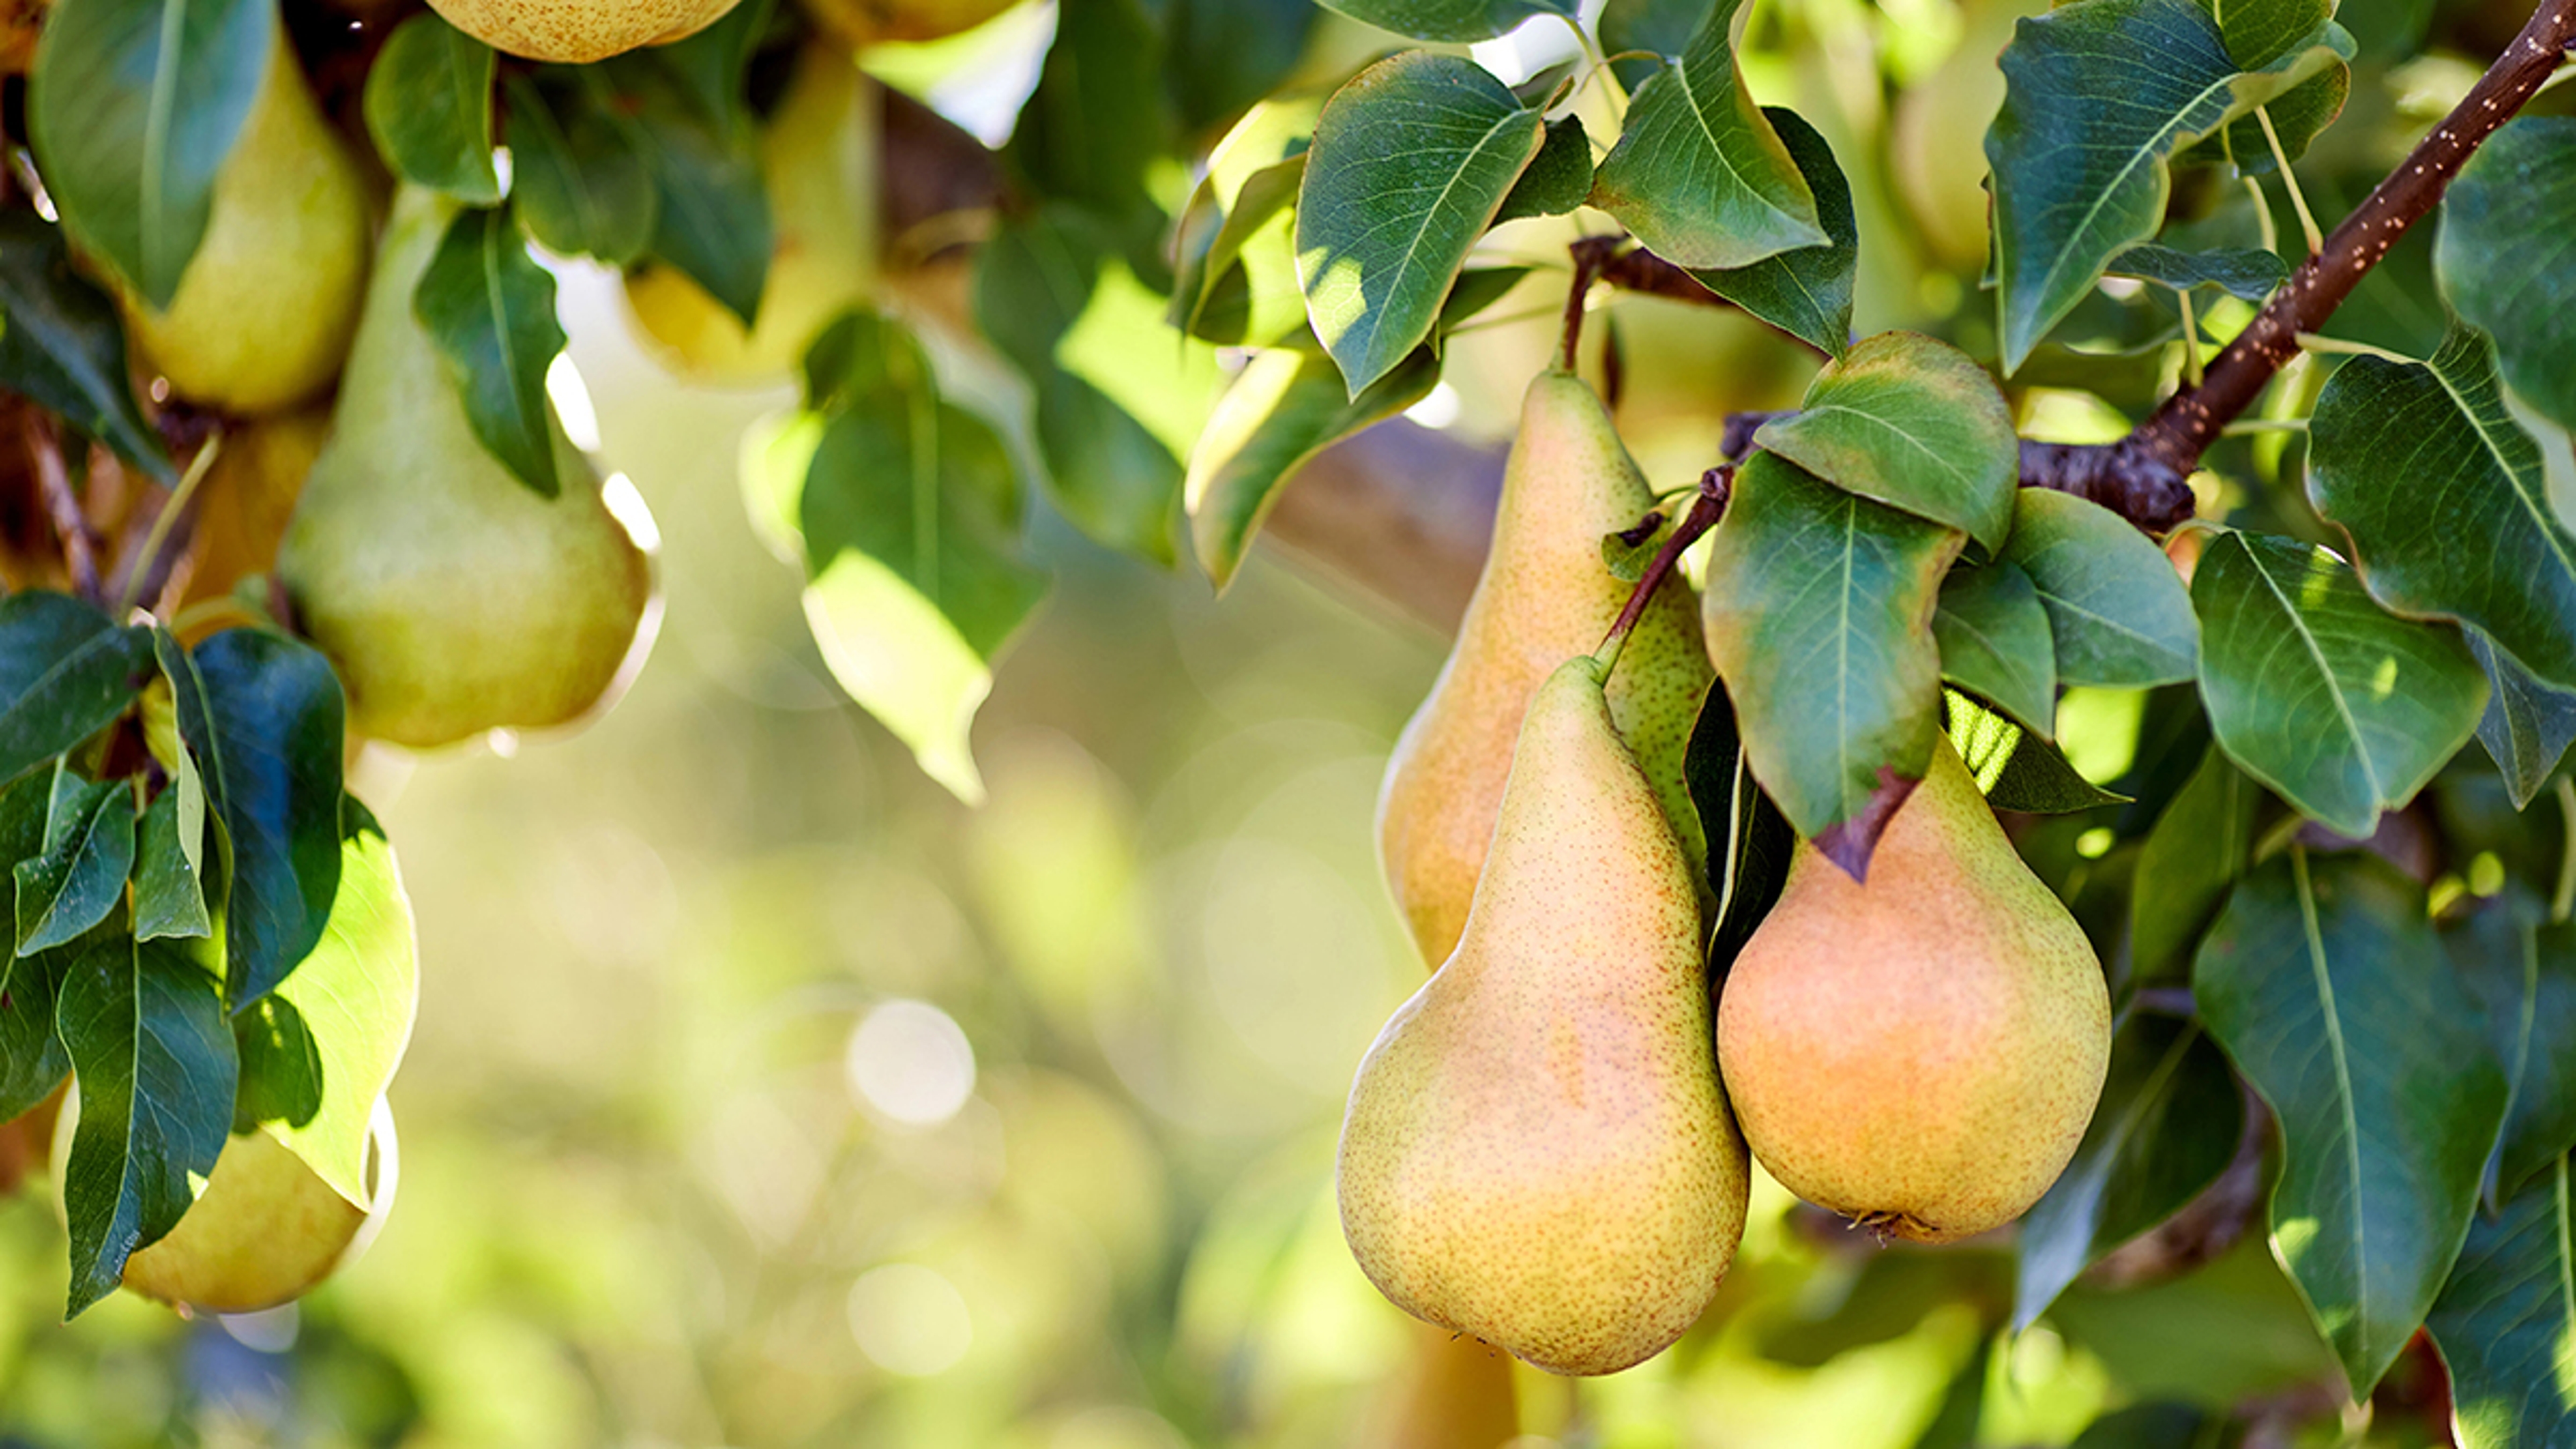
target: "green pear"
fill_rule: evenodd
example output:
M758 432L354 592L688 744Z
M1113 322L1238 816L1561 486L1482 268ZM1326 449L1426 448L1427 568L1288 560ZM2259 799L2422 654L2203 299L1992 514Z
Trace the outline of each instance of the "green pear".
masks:
M1892 817L1861 883L1807 844L1800 845L1781 896L1730 968L1719 1009L1718 1052L1728 1093L1753 1153L1779 1182L1806 1199L1896 1237L1940 1243L1988 1230L2018 1217L2056 1180L2086 1132L2107 1071L2112 1027L2103 970L2080 926L2017 855L1955 751L1942 740L1924 779Z
M334 432L307 480L279 553L279 570L306 634L331 658L349 695L349 728L356 734L418 748L436 747L502 727L540 728L572 722L598 707L621 679L652 598L650 561L604 498L587 460L555 429L560 495L550 501L529 490L485 450L468 423L455 381L412 311L412 294L453 213L425 189L406 187L397 197L336 411Z
M1458 943L1492 836L1523 715L1535 691L1563 659L1599 645L1633 589L1607 571L1601 537L1636 525L1656 502L1596 393L1571 373L1551 370L1531 383L1507 466L1490 552L1447 662L1392 752L1378 805L1379 855L1394 898L1427 965L1437 967ZM1608 694L1614 719L1658 799L1696 881L1705 878L1706 838L1684 780L1684 761L1697 710L1713 678L1691 590L1677 577L1661 587L1628 641Z
M365 286L370 224L365 188L355 159L319 110L288 43L281 37L239 138L216 177L206 231L166 310L156 310L120 282L119 299L143 358L183 399L235 413L265 413L306 400L330 385L349 349Z
M624 290L637 322L683 373L713 380L765 380L790 374L823 326L868 296L873 286L877 94L848 54L829 46L807 46L762 138L762 166L775 234L775 249L751 330L684 273L668 264L652 264L630 276Z
M1891 172L1896 191L1913 223L1911 234L1929 260L1958 272L1983 267L1988 252L1988 167L1983 148L1985 134L2005 99L2005 81L1996 61L2020 18L2045 13L2046 0L1967 0L1963 6L1964 34L1945 61L1910 84L1898 98L1890 119Z
M737 0L432 0L432 8L458 29L500 51L538 61L586 64L645 46L683 39L720 19L733 8Z
M1527 707L1484 874L1457 950L1386 1025L1359 1068L1346 1111L1339 1156L1339 1200L1345 1232L1359 1266L1396 1306L1561 1374L1604 1374L1638 1363L1676 1340L1705 1309L1730 1263L1745 1224L1749 1163L1718 1084L1694 878L1678 840L1615 726L1598 659L1577 655L1551 674Z

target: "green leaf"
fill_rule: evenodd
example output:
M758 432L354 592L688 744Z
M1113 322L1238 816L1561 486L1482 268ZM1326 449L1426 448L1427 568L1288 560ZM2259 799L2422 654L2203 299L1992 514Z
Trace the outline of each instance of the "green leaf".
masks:
M567 342L555 312L556 281L532 257L503 210L492 208L459 211L423 273L413 298L413 311L440 354L477 440L530 490L550 500L560 493L552 410L546 389L546 373Z
M1163 78L1166 48L1152 9L1139 0L1059 0L1056 30L1036 86L1022 108L1004 154L1037 197L1079 202L1115 223L1131 223L1158 236L1163 219L1151 200L1146 178L1149 168L1170 149L1174 120Z
M1731 33L1743 0L1717 0L1683 54L1647 81L1633 98L1620 139L1596 173L1592 201L1621 221L1654 254L1685 268L1736 269L1794 249L1829 245L1811 186L1770 121L1754 103L1737 66Z
M1711 656L1738 706L1738 721L1755 775L1799 833L1810 838L1861 814L1889 779L1920 780L1940 727L1939 661L1930 626L1942 577L1965 536L1831 487L1765 451L1739 468L1726 514L1715 531L1707 576Z
M2576 1146L2576 923L2548 920L2547 911L2518 887L2510 887L2502 897L2486 903L2444 934L2452 965L2480 1003L2508 1086L2508 1106L2489 1166L2485 1195L2491 1205L2513 1196L2541 1170Z
M1523 103L1481 67L1459 57L1409 50L1372 66L1336 92L1317 121L1297 207L1296 244L1301 279L1315 332L1345 375L1347 394L1356 398L1427 339L1460 266L1542 144L1541 108Z
M0 209L0 385L62 415L72 427L109 445L119 456L168 486L178 479L162 438L144 415L131 387L123 323L110 296L76 272L62 230L27 208Z
M2318 135L2340 115L2351 89L2350 68L2340 58L2262 105L2286 154L2295 165ZM2249 115L2230 122L2212 141L2194 149L2196 154L2214 144L2240 176L2263 176L2278 172L2278 164L2257 120ZM2329 26L2325 32L2337 39L2346 60L2358 51L2358 43L2339 26Z
M2494 1218L2472 1222L2463 1251L2426 1323L2449 1372L2460 1449L2559 1449L2576 1435L2576 1256L2570 1256L2571 1235L2576 1233L2576 1204L2571 1203L2569 1164L2563 1159Z
M49 195L72 232L157 308L168 308L205 233L217 174L240 136L273 62L292 65L292 52L281 45L274 0L61 0L48 14L29 81L27 120Z
M2445 194L2434 262L2443 292L2461 317L2493 336L2505 380L2540 412L2576 430L2576 117L2525 117L2507 123L2473 155Z
M73 1317L117 1289L129 1254L166 1236L194 1202L193 1182L209 1178L226 1139L238 1069L215 979L175 942L135 942L118 921L85 938L73 954L61 986L57 1021L79 1082L81 1110L62 1184L71 1239L72 1274L67 1313Z
M1224 395L1190 457L1185 495L1196 556L1220 593L1230 585L1255 536L1289 480L1326 447L1423 399L1439 381L1438 361L1421 348L1354 400L1346 395L1338 368L1328 359L1287 349L1270 349L1253 358Z
M747 83L753 58L767 32L775 9L774 0L743 0L710 24L684 38L634 53L639 64L651 63L678 84L690 104L721 131L748 124L752 118Z
M2080 1274L2114 1250L2167 1219L2217 1179L2231 1161L2243 1130L2243 1104L2225 1057L2197 1023L2149 1013L2130 1012L2114 1037L2108 1073L2089 1128L2068 1166L2020 1224L2012 1329L2018 1333L2035 1321Z
M376 818L354 796L345 800L341 874L324 936L293 976L234 1023L242 1074L239 1115L262 1124L347 1200L362 1207L371 1205L366 1165L373 1111L405 1054L417 1009L418 983L413 917L392 848Z
M496 206L503 197L493 158L492 90L497 58L491 48L455 29L435 12L418 14L400 24L387 39L367 75L362 106L368 130L398 178L437 190L470 205Z
M2559 690L2545 684L2475 629L2464 629L2464 639L2493 686L2478 728L2478 737L2501 773L2516 810L2526 808L2553 774L2572 740L2576 740L2576 691Z
M1721 978L1780 895L1798 845L1796 833L1754 779L1737 729L1735 712L1722 683L1713 683L1699 710L1685 756L1685 781L1708 842L1709 899L1715 903L1709 970Z
M2099 505L2053 489L2018 489L2014 527L2003 556L2027 572L2050 618L2058 678L2065 684L2144 687L2192 678L2199 646L2199 630L2188 593L2167 557L2129 523Z
M1565 215L1583 204L1591 190L1593 171L1590 140L1579 117L1571 114L1546 122L1546 137L1539 151L1505 199L1494 219L1496 224L1525 217Z
M2167 161L2178 149L2352 53L2350 38L2332 27L2262 70L2242 73L2209 15L2189 0L2081 0L2022 22L2001 58L2007 98L1985 141L1995 196L1995 265L2005 372L2016 371L2040 340L2082 300L2111 259L2154 236L2164 218L2170 183Z
M1865 339L1817 374L1798 412L1765 423L1754 435L1756 445L1780 454L1821 479L1884 504L1960 529L1991 552L2000 551L2014 524L2019 446L2011 413L1992 380L1970 357L1945 343L1911 332L1886 332Z
M2261 303L2289 274L2289 265L2274 252L2252 248L2216 248L2200 251L2184 251L2151 242L2128 248L2113 257L2104 270L2109 274L2144 279L2184 292L2210 286L2247 302Z
M202 844L185 838L181 812L182 790L175 782L159 794L142 815L134 884L135 935L141 939L210 937L213 931L198 865ZM202 832L202 812L196 826Z
M44 952L21 962L12 951L0 951L0 1123L16 1118L50 1094L70 1068L55 1030L55 999L65 952ZM0 790L0 903L8 907L0 916L13 934L16 918L14 865L41 855L53 784L51 776L30 775Z
M2477 1025L2477 1007L2452 972L2427 918L2422 889L2366 852L2311 858L2296 848L2242 879L2197 956L2193 991L2203 1019L2240 1071L2272 1107L2284 1138L2283 1165L2269 1208L2271 1242L2337 1354L2356 1398L2367 1396L2423 1319L2448 1274L2473 1214L2483 1167L2505 1107L2506 1086Z
M2398 619L2378 608L2349 569L2328 552L2276 537L2229 532L2210 541L2197 567L2190 596L2203 630L2199 678L2214 733L2231 760L2304 813L2348 837L2368 837L2381 810L2402 807L2475 730L2488 688L2456 629Z
M2158 815L2142 844L2131 886L2131 960L2134 979L2156 979L2188 966L2191 948L2249 861L2259 791L2215 746L2204 750L2199 765Z
M61 594L30 590L0 600L0 699L0 781L10 780L74 746L116 720L149 677L150 632L116 625L93 607Z
M339 883L345 703L338 682L322 655L298 641L264 630L239 628L221 632L186 651L165 633L159 640L159 662L173 689L179 733L202 775L208 799L228 845L224 940L227 1006L237 1013L277 988L321 940Z
M1190 336L1229 345L1271 346L1307 331L1306 303L1298 273L1294 246L1295 202L1304 175L1306 160L1301 154L1253 174L1215 231L1203 262L1209 273L1198 292L1174 291L1175 306L1187 299L1191 308L1181 322Z
M1183 131L1194 136L1257 103L1294 72L1316 18L1316 8L1305 0L1178 0L1168 8L1166 22L1165 87L1176 105Z
M2078 1436L2069 1449L2200 1449L2212 1441L2210 1414L2195 1404L2166 1401L2136 1404L2103 1415Z
M2027 574L2012 562L2000 560L1983 567L1954 569L1943 581L1933 625L1944 677L1979 696L2042 737L2054 734L2056 676L2049 618Z
M737 107L726 119L710 117L676 73L666 67L665 50L617 57L581 71L582 83L596 87L592 103L615 121L651 177L656 197L650 254L675 266L749 327L758 309L775 245L774 223L759 160L756 130Z
M1813 195L1819 223L1828 240L1826 245L1795 248L1736 269L1697 269L1691 273L1703 285L1755 317L1836 357L1850 345L1851 320L1859 253L1857 220L1849 185L1824 138L1808 122L1786 107L1766 107L1763 111Z
M2024 813L2065 814L2128 802L2129 797L2106 791L2084 778L2052 743L1956 691L1945 691L1946 728L1963 762L1993 808Z
M42 854L14 865L17 957L70 943L107 919L123 902L125 885L135 857L135 814L132 786L123 780L92 782L58 765L49 797Z
M1364 23L1417 40L1442 43L1465 43L1495 38L1538 16L1553 15L1572 20L1580 10L1577 0L1318 0L1324 7Z
M632 133L606 116L589 99L595 86L544 84L535 76L515 73L504 82L513 170L511 201L515 216L539 244L563 256L590 255L614 267L632 264L643 256L655 237L659 202L653 174Z

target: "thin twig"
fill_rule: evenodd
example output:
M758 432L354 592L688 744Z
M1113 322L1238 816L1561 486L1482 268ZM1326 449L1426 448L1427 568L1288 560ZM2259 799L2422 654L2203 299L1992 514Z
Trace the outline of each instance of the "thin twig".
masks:
M190 462L178 484L155 515L143 543L135 555L119 602L121 612L137 603L145 589L156 586L152 577L163 547L175 525L181 520L222 449L224 439L219 431L209 437Z
M1732 464L1706 470L1692 505L1643 572L1620 613L1605 636L1604 647L1623 640L1641 618L1655 592L1674 569L1683 553L1719 521L1730 494L1734 472Z
M51 416L35 408L27 412L22 441L29 453L48 512L60 540L73 586L85 600L104 605L105 597L96 557L95 539L64 464L60 432Z

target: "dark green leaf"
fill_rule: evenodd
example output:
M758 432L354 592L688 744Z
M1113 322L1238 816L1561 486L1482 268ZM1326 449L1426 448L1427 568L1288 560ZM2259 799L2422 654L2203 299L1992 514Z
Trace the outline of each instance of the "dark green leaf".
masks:
M197 863L203 845L183 838L180 790L175 784L161 792L143 814L134 883L135 934L141 939L208 937L213 932Z
M535 262L504 212L496 208L462 210L450 225L414 292L413 311L440 354L476 437L520 481L541 497L554 498L560 493L553 416L546 389L547 371L567 341L555 314L555 279Z
M111 298L75 271L61 230L29 208L0 209L0 385L61 414L71 426L108 444L118 455L168 485L177 481L165 444L141 410L130 384L123 324Z
M1164 43L1153 13L1141 0L1060 0L1055 35L1042 66L1038 84L1022 108L1004 153L1038 196L1081 203L1114 222L1135 220L1159 233L1162 218L1149 200L1146 170L1169 149L1173 118L1163 79Z
M26 115L49 195L76 237L115 269L155 308L168 308L206 230L216 178L251 114L273 65L293 65L293 52L280 44L274 0L76 0L55 6L48 15L30 78Z
M2473 1221L2461 1254L2426 1324L2448 1368L2460 1449L2561 1449L2576 1437L2576 1256L2570 1256L2571 1234L2576 1234L2576 1206L2571 1206L2570 1165L2563 1158L2495 1218Z
M1710 0L1605 0L1597 25L1601 45L1608 54L1641 49L1663 57L1678 56L1688 45L1708 14Z
M2131 888L2131 957L2133 979L2154 979L2188 966L2190 949L2248 862L2259 790L2214 746L2203 751L2200 763L2159 816L2142 844Z
M1356 398L1426 339L1463 261L1543 142L1540 110L1524 104L1481 67L1459 57L1409 50L1369 68L1336 92L1317 121L1298 203L1295 244L1303 286L1315 331L1344 374L1348 394Z
M1889 779L1918 780L1927 767L1939 727L1939 662L1930 627L1941 579L1965 536L1831 487L1766 451L1739 469L1729 507L1715 533L1708 571L1711 655L1738 706L1738 721L1755 775L1799 833L1811 838L1862 813Z
M2462 317L2493 336L2505 380L2542 413L2576 430L2576 116L2525 117L2510 122L2474 154L2444 196L2435 260L2443 292Z
M591 87L541 84L536 77L520 74L505 82L513 169L512 206L519 221L539 244L563 256L587 254L616 267L642 258L655 236L659 202L653 175L631 132L602 114L590 99Z
M2289 275L2289 265L2273 252L2251 248L2222 248L2192 252L2152 243L2128 248L2115 256L2104 269L2110 274L2145 279L2183 292L2210 286L2248 302L2261 302Z
M2510 1198L2544 1168L2576 1146L2576 924L2549 920L2546 910L2516 886L2443 935L2455 967L2481 1005L2509 1088L2507 1111L2489 1168L2485 1195L2491 1204Z
M95 783L59 766L50 791L42 854L14 865L17 956L21 958L69 943L97 926L123 903L124 889L135 858L135 814L132 785L120 779Z
M1713 683L1701 706L1685 756L1685 781L1701 819L1708 848L1709 897L1715 904L1709 971L1720 978L1780 895L1798 844L1794 830L1756 783L1736 729L1734 710L1722 683Z
M237 627L185 651L165 633L158 641L160 666L173 685L180 735L201 771L211 806L229 846L227 902L223 913L227 1004L237 1012L270 993L311 952L322 936L340 880L341 778L345 707L339 683L322 655L299 642L264 630Z
M651 176L656 197L650 254L678 268L749 327L758 310L776 240L754 127L738 114L729 125L710 118L673 73L661 67L657 55L631 54L582 70L582 83L597 87L591 102L615 121Z
M1994 809L2037 814L2067 814L2128 802L2128 797L2106 791L2086 780L2048 739L2027 733L2020 725L1955 691L1945 691L1946 729L1968 770Z
M2408 617L2450 619L2475 626L2547 684L2576 689L2576 538L2557 517L2548 498L2540 447L2506 412L2488 339L2471 329L2456 328L2429 364L2401 363L2373 356L2353 357L2324 385L2310 423L2307 493L2318 511L2350 534L2361 579L2381 606Z
M471 205L498 205L502 192L493 159L492 87L497 58L491 48L455 29L434 12L423 12L403 22L385 42L366 78L363 107L368 130L398 178L435 189Z
M2285 154L2296 164L2317 136L2340 115L2352 85L2349 66L2339 59L2262 105ZM2232 121L2211 140L2194 149L2192 160L2213 146L2241 176L2273 175L2280 168L2256 117L2248 116ZM2341 26L2329 26L2326 30L2337 38L2347 59L2358 50L2358 43Z
M2133 1405L2108 1413L2086 1428L2069 1449L2200 1449L2211 1441L2210 1414L2195 1405L2177 1402L2156 1402Z
M1613 214L1653 253L1684 268L1736 269L1794 249L1829 245L1811 186L1764 112L1755 106L1736 64L1731 28L1742 0L1716 0L1683 54L1638 89L1618 142L1596 173L1592 203Z
M2013 1328L2026 1329L2087 1267L2169 1217L2217 1179L2236 1151L2243 1128L2241 1099L2225 1057L2197 1023L2132 1011L2114 1037L2109 1069L2091 1124L2065 1171L2026 1215L2020 1229Z
M2547 782L2576 735L2576 692L2548 687L2474 628L2462 632L2472 653L2492 684L2489 700L2478 726L2479 738L2501 773L2516 809L2525 808Z
M2350 570L2324 550L2265 535L2226 533L2210 541L2196 569L2191 597L2203 630L2199 677L2214 733L2232 760L2304 813L2351 838L2367 837L2382 810L2403 806L2474 731L2485 705L2487 685L2456 629L2398 619L2377 607Z
M2242 879L2197 956L2194 995L2207 1027L2279 1118L2285 1151L2268 1218L2275 1252L2296 1281L2357 1396L2367 1395L2418 1327L2451 1269L2475 1207L2483 1167L2505 1108L2506 1086L2478 1026L2477 1007L2450 969L2429 923L2422 890L2373 854L2351 853L2316 858L2296 849Z
M1771 106L1763 110L1814 196L1818 220L1828 240L1826 245L1795 248L1733 270L1701 269L1692 273L1703 285L1751 315L1838 357L1850 343L1851 317L1859 254L1857 221L1849 185L1823 136L1791 109Z
M2199 643L2190 597L2168 558L2129 523L2099 505L2053 489L2018 489L2014 525L2004 556L2028 573L2050 618L2058 679L2067 684L2142 687L2192 678Z
M1216 123L1230 119L1268 94L1294 70L1316 17L1316 8L1305 0L1178 0L1168 8L1165 77L1185 131L1195 134Z
M1539 151L1505 199L1494 219L1496 224L1525 217L1563 215L1583 204L1590 192L1593 170L1590 141L1579 116L1569 115L1546 122L1546 137Z
M226 1141L238 1066L215 980L181 946L167 941L136 943L118 921L85 939L71 956L59 996L58 1027L80 1084L80 1114L62 1184L71 1238L72 1275L67 1314L76 1315L117 1289L129 1254L164 1237L194 1202L191 1180L209 1177Z
M651 63L677 82L693 107L721 132L745 125L752 119L746 81L753 56L769 27L776 0L744 0L704 28L680 40L636 52L639 63Z
M9 951L0 951L0 1123L16 1118L51 1092L70 1068L55 1030L55 998L66 952L46 952L21 962ZM0 902L9 908L0 918L13 934L16 917L14 865L41 855L52 790L51 776L32 774L0 790Z
M1979 1337L1964 1363L1953 1373L1924 1430L1911 1442L1911 1449L1974 1449L1980 1442L1980 1430L1995 1344L1992 1336Z
M1578 0L1317 0L1327 8L1371 25L1421 41L1460 43L1479 41L1498 37L1534 17L1553 14L1570 20L1578 14Z
M60 594L29 590L0 600L0 699L0 782L9 780L88 738L120 715L149 676L150 632L116 625L91 606Z
M1963 530L1990 552L2000 551L2014 526L2019 447L2010 410L1989 376L1965 353L1920 333L1886 332L1865 339L1815 377L1798 412L1762 425L1753 441L1828 482L1882 503Z
M1944 677L1978 695L2043 738L2054 734L2056 675L2049 617L2027 575L2012 562L2000 560L1983 567L1954 569L1943 582L1933 625Z

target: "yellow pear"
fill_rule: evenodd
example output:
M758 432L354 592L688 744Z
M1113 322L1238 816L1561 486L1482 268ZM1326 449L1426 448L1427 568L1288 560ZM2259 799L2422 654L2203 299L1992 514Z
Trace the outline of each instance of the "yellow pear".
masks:
M628 278L626 295L638 323L682 372L716 380L762 380L790 373L822 326L868 296L873 283L877 94L846 53L820 45L806 47L762 139L762 165L775 233L775 249L751 330L675 266L652 264Z
M266 417L224 432L220 452L199 486L194 561L185 596L188 602L224 596L243 578L273 571L278 548L307 478L330 433L330 411L319 406Z
M1427 965L1438 966L1459 940L1486 856L1525 709L1543 679L1566 657L1597 647L1633 590L1603 564L1601 538L1637 524L1656 502L1596 393L1571 373L1550 370L1531 383L1509 459L1488 558L1447 662L1393 750L1378 805L1379 854L1395 900ZM1678 577L1665 583L1635 628L1608 692L1614 719L1671 823L1695 880L1705 880L1706 839L1683 776L1684 759L1698 706L1712 679L1692 591Z
M1511 1358L1489 1345L1430 1323L1412 1323L1408 1354L1354 1439L1359 1449L1502 1449L1520 1436Z
M119 299L143 358L183 399L235 413L265 413L305 400L329 385L348 350L365 288L370 224L365 190L357 162L320 112L287 42L281 36L240 137L216 177L206 231L166 310L155 310L120 282Z
M1984 136L2005 99L2005 81L1996 61L2021 18L2046 12L2046 0L1965 0L1963 35L1947 59L1907 87L1897 100L1890 119L1891 172L1916 238L1931 261L1961 272L1982 267L1987 258L1989 214Z
M1802 843L1781 896L1729 970L1719 1009L1718 1052L1729 1096L1753 1153L1779 1182L1810 1201L1897 1237L1940 1243L1988 1230L2020 1216L2057 1178L2087 1130L2107 1069L2112 1027L2103 970L2080 926L2016 854L1954 750L1941 740L1926 777L1890 820L1861 884Z
M1640 1362L1675 1341L1705 1309L1731 1261L1745 1222L1749 1164L1718 1084L1694 879L1677 839L1614 725L1598 659L1576 655L1548 677L1527 709L1486 868L1458 949L1388 1023L1361 1064L1346 1109L1339 1156L1339 1199L1344 1230L1359 1266L1398 1307L1561 1374L1607 1374Z
M851 46L861 47L881 42L922 42L945 38L979 26L1014 6L1020 0L807 0L807 9L828 30Z
M363 1253L390 1212L399 1176L399 1150L390 1111L380 1098L371 1127L368 1170L372 1201L365 1209L346 1200L278 1139L263 1129L229 1138L196 1202L169 1235L129 1256L123 1275L125 1289L160 1302L223 1314L262 1311L303 1296ZM76 1089L60 1113L51 1146L57 1215L62 1214L61 1185L80 1114Z
M589 63L645 46L683 39L720 19L732 9L737 0L432 0L432 8L458 29L502 52L544 62Z
M412 294L453 213L448 203L410 186L397 197L336 411L333 434L311 472L280 551L278 566L305 633L331 658L347 691L352 732L417 748L436 747L502 727L540 728L572 722L598 706L622 677L652 597L650 561L606 501L588 461L555 429L560 495L549 501L522 485L471 431L453 378L412 312Z

